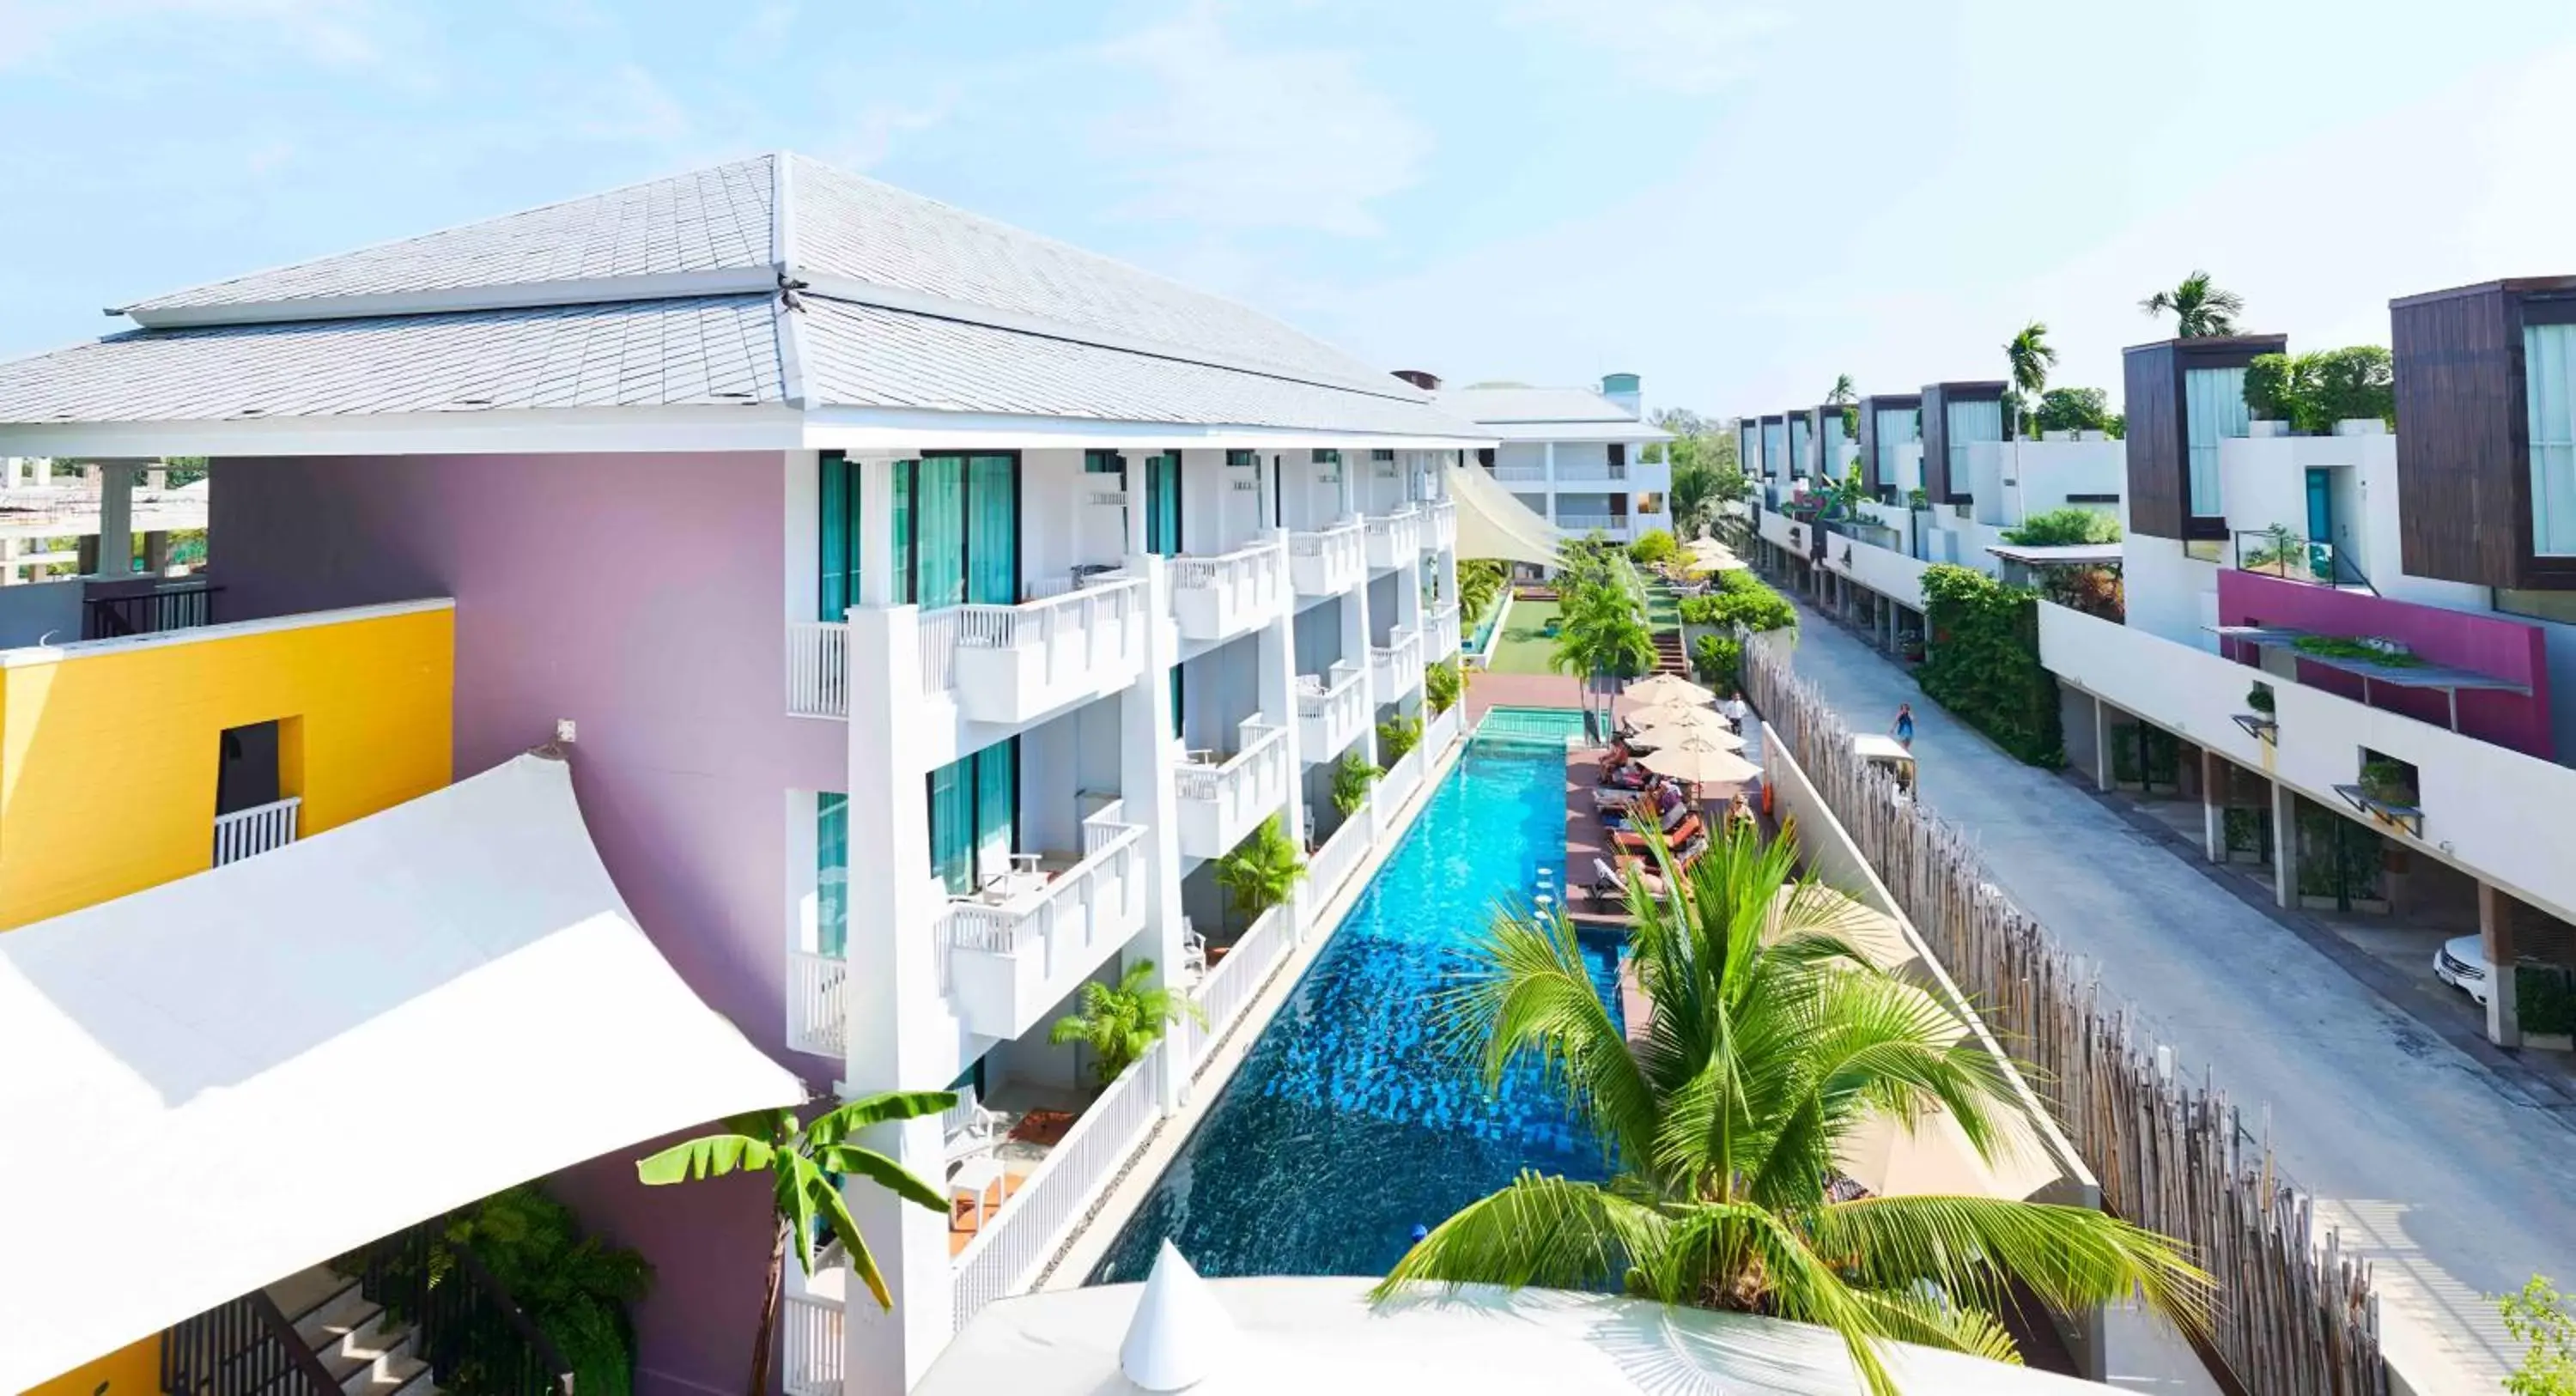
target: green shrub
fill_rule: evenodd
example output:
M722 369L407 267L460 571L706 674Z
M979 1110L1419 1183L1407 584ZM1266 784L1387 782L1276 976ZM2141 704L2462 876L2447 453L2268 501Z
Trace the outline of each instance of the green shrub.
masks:
M2049 389L2043 393L2036 414L2036 427L2042 432L2057 431L2107 430L2110 420L2106 391L2098 388L2065 387Z
M1384 773L1355 749L1347 752L1334 765L1331 776L1331 800L1338 813L1346 819L1354 814L1367 799L1371 786Z
M2272 687L2267 683L2256 681L2251 686L2246 696L2246 703L2250 710L2269 716L2276 711L2276 701Z
M2024 546L2061 546L2118 542L2122 535L2120 523L2111 515L2083 507L2069 506L2030 516L2022 525L2003 531L2002 537L2007 543Z
M1419 743L1422 731L1420 719L1399 713L1381 722L1377 729L1381 760L1390 766L1412 751Z
M2256 356L2247 367L2243 387L2243 399L2253 417L2260 420L2292 421L2296 414L2295 362L2287 354L2273 353Z
M2294 649L2303 654L2325 658L2336 658L2368 663L2390 668L2412 668L2425 666L2423 660L2391 642L2374 643L2360 639L2311 635L2299 637L2292 642Z
M2576 1033L2576 973L2565 968L2525 963L2518 966L2515 977L2518 1020L2523 1031L2534 1033L2561 1034Z
M1426 665L1424 676L1425 700L1435 714L1445 714L1455 705L1463 690L1465 679L1456 661L1441 661Z
M1937 563L1925 570L1922 584L1932 639L1927 660L1916 673L1925 692L2025 762L2050 769L2064 762L2057 684L2039 660L2036 591L2007 587L1971 568Z
M1740 625L1753 633L1796 628L1797 618L1793 604L1745 572L1731 572L1714 594L1682 599L1678 608L1681 619L1688 625L1724 629Z
M2359 345L2295 356L2276 354L2257 356L2247 369L2243 398L2254 417L2288 422L2296 432L2327 435L2343 420L2376 419L2394 427L2393 366L2389 349L2374 345Z
M1502 595L1508 575L1508 563L1492 559L1464 559L1457 564L1458 588L1463 614L1480 622Z
M634 1337L627 1308L650 1292L654 1270L635 1250L606 1245L585 1233L571 1211L532 1182L499 1192L456 1214L444 1230L444 1243L466 1245L573 1367L577 1391L622 1396L633 1388ZM442 1372L442 1380L457 1390L455 1376Z
M1699 681L1722 694L1740 686L1741 644L1730 635L1712 635L1699 636L1692 649L1692 664Z
M1923 510L1929 508L1929 501L1927 491L1920 486L1907 490L1907 505L1910 510Z
M2504 1325L2511 1338L2525 1346L2516 1370L2506 1376L2502 1387L2508 1396L2576 1396L2576 1300L2555 1290L2545 1275L2533 1274L2522 1291L2497 1298Z
M1635 539L1629 546L1630 559L1640 566L1649 566L1672 559L1679 553L1680 548L1672 533L1663 529L1654 529Z

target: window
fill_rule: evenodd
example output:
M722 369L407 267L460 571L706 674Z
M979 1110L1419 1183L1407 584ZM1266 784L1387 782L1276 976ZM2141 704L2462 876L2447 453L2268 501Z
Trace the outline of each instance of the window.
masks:
M817 954L837 957L845 953L848 916L848 826L846 794L825 792L817 795L816 834L817 905Z
M1614 442L1608 444L1608 463L1614 467L1624 467L1627 463L1627 448L1626 443Z
M1393 462L1397 456L1393 449L1372 449L1370 459L1374 462Z
M1476 452L1477 461L1479 465L1489 470L1493 468L1496 463L1496 448L1479 448Z
M1786 467L1792 476L1805 475L1812 464L1810 448L1811 434L1808 420L1802 415L1788 420Z
M1968 493L1971 482L1968 465L1968 450L1972 443L2004 440L2002 402L1990 400L1955 402L1946 404L1948 435L1946 443L1947 487L1954 496Z
M2250 434L2250 411L2244 399L2245 367L2186 369L2184 406L2188 454L2188 514L2197 518L2218 518L2224 515L2221 493L2220 442L2229 437L2243 438Z
M1016 850L1018 739L1014 738L931 771L926 778L931 870L955 896L970 893L984 880L1009 869L1010 855Z
M1258 452L1247 450L1227 450L1226 455L1226 465L1231 468L1257 468L1259 461Z
M1018 456L1001 454L927 456L918 461L895 463L893 522L897 602L916 604L927 612L964 604L1014 604L1019 599Z
M2576 592L2549 590L2524 590L2497 588L2492 590L2491 605L2496 612L2562 624L2576 625Z
M274 803L282 798L280 771L280 723L272 720L226 729L220 733L216 815L226 815Z
M825 621L839 621L860 598L859 575L860 502L859 469L839 451L821 453L818 506L819 558L818 617Z
M1166 452L1147 457L1145 463L1146 551L1152 554L1169 557L1181 552L1181 458L1178 452Z
M1897 479L1897 451L1903 445L1919 439L1919 412L1914 409L1878 409L1875 414L1875 475L1879 481L1892 485Z
M1109 450L1089 450L1085 452L1084 463L1085 472L1091 474L1114 474L1123 476L1125 471L1124 458L1118 452Z
M1337 449L1317 448L1312 451L1312 462L1316 464L1330 464L1339 465L1341 458L1340 453Z
M2576 323L2526 325L2524 330L2525 372L2533 518L2533 552L2539 556L2576 556Z

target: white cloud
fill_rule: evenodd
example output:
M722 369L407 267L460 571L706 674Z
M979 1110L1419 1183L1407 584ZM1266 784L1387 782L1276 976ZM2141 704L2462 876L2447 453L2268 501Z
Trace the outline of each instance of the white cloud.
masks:
M1382 230L1369 204L1417 184L1433 143L1427 130L1363 78L1352 55L1318 49L1247 50L1227 35L1214 10L1201 4L1174 20L1110 42L1097 52L1099 66L1140 73L1158 89L1144 104L1122 107L1097 118L1090 135L1099 154L1138 192L1119 207L1121 215L1142 219L1179 219L1202 225L1297 228L1349 236L1371 236Z
M391 35L410 26L382 11L369 0L0 0L0 70L48 61L94 42L125 43L137 33L174 40L184 28L191 41L290 51L315 64L344 70L384 66L390 53L404 52L408 63L418 56Z
M1627 80L1686 94L1704 94L1730 84L1748 69L1748 53L1757 42L1788 26L1787 16L1766 6L1724 4L1711 0L1519 0L1506 11L1506 20L1517 27L1543 32L1609 56Z

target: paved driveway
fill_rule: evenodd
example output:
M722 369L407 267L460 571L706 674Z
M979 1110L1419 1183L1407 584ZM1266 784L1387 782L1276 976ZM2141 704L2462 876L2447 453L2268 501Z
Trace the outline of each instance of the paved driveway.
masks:
M2535 1270L2576 1283L2576 1126L2504 1087L2480 1063L2434 1036L2298 937L2057 776L2019 764L1929 701L1901 670L1804 608L1795 665L1861 731L1885 730L1900 702L1915 704L1922 789L1931 807L1977 834L1997 880L2072 950L2103 963L2105 983L2135 1005L2191 1072L2213 1070L2259 1132L2266 1118L2284 1168L2319 1197L2321 1211L2376 1268L2388 1355L2418 1392L2493 1393L2517 1356L2484 1295L2515 1289Z

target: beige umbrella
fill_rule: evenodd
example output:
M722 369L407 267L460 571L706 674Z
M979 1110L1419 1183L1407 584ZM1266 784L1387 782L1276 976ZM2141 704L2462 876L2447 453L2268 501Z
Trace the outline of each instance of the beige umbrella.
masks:
M1742 783L1760 774L1760 768L1705 735L1690 734L1639 759L1648 770L1698 785L1714 783Z
M1676 703L1713 703L1717 696L1708 689L1671 674L1657 674L1627 685L1620 695L1623 700L1641 700L1653 704Z
M1674 744L1688 738L1700 738L1726 751L1741 752L1745 746L1743 739L1731 731L1723 717L1708 709L1657 707L1629 715L1636 742L1658 746Z

